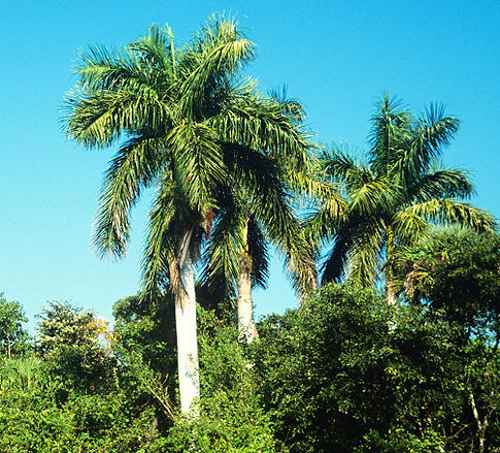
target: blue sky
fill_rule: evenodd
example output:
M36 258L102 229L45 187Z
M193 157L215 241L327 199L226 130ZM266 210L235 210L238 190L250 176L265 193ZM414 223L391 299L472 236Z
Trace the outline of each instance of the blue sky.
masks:
M218 1L52 0L0 0L0 80L0 213L0 291L22 303L30 317L39 312L46 300L65 299L94 310L109 320L113 302L136 291L139 281L139 265L144 236L147 202L135 209L133 238L127 258L119 262L98 260L90 245L91 227L103 171L114 150L87 151L66 140L61 130L62 97L75 81L73 70L80 52L92 44L104 44L115 49L143 34L152 23L172 25L178 42L184 42L212 12L223 12L237 18L248 36L257 43L257 59L247 71L258 79L263 89L279 88L286 83L288 94L302 101L308 113L307 125L322 143L347 143L360 152L365 148L369 118L375 102L385 92L401 97L412 110L421 111L430 101L440 101L464 122L455 142L446 150L444 163L470 170L479 195L473 201L500 217L500 133L500 3L496 1L363 1ZM295 306L295 300L278 259L274 260L270 290L256 293L257 313L262 314Z

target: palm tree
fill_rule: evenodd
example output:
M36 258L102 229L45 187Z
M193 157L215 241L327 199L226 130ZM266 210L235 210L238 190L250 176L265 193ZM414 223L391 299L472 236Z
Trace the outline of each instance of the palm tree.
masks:
M336 199L332 200L335 209L318 209L310 220L310 229L318 240L333 242L323 265L322 282L340 280L344 275L365 285L373 285L380 270L385 274L388 303L395 303L396 295L393 280L393 263L395 252L401 246L410 244L426 235L431 225L440 224L460 224L478 231L491 229L495 221L489 214L462 201L473 194L473 188L466 174L460 170L440 167L437 162L445 146L449 144L459 127L459 120L446 114L442 106L431 105L423 115L417 119L393 100L385 96L371 119L370 147L366 163L359 163L345 151L337 149L323 154L322 159L324 175L332 184L338 184L345 203Z
M214 214L213 227L204 254L205 267L203 273L207 286L218 285L222 279L226 282L225 288L232 295L237 294L238 325L241 339L250 344L258 335L254 319L252 289L257 286L266 288L268 279L270 245L274 246L284 254L291 276L299 293L303 293L316 284L315 261L310 248L303 237L298 217L290 217L285 228L276 228L272 212L273 207L260 197L250 195L243 185L238 183L229 188L232 192L230 199ZM269 163L274 168L268 171L278 172L277 177L282 180L289 205L289 210L293 213L293 203L297 196L305 196L308 192L305 183L308 177L305 170L310 167L311 157L307 158L300 166L271 156ZM299 131L303 116L302 107L295 101L279 99L274 95L266 100L269 106L281 115L287 116Z
M130 233L129 212L146 187L155 186L157 190L150 216L149 229L143 265L144 294L155 295L168 289L174 292L181 411L189 414L199 393L198 356L196 326L195 263L200 253L200 246L210 226L212 214L230 199L229 187L237 181L254 197L263 199L270 207L266 212L272 218L277 229L284 229L292 215L287 205L281 183L266 154L285 157L292 156L299 162L306 144L287 118L268 109L266 101L252 94L255 88L252 81L243 82L238 77L242 68L253 56L253 44L240 33L234 22L216 19L203 28L186 47L176 48L171 30L153 27L147 36L131 44L121 53L113 54L102 48L93 49L84 57L79 72L79 83L66 99L69 112L66 124L69 137L90 148L104 148L118 142L120 146L107 171L100 199L94 238L96 246L101 255L110 253L119 257L125 254Z

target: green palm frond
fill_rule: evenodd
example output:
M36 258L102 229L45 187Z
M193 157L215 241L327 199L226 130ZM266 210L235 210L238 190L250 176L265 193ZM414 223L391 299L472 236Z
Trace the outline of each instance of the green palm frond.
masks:
M385 238L385 225L380 221L369 224L365 229L361 236L356 238L348 253L349 268L347 274L348 279L366 287L373 286L376 280L379 269L380 257Z
M470 198L474 193L474 188L468 177L466 172L456 169L437 169L437 170L427 173L419 178L413 186L408 188L409 196L419 201L424 201L436 198Z
M161 27L154 25L151 26L147 35L131 43L127 48L143 63L145 62L152 70L147 74L157 82L159 76L162 76L165 71L170 75L174 76L176 61L174 42L172 29L169 26ZM171 79L171 77L167 77L167 80Z
M98 212L95 224L94 243L100 255L112 253L119 257L124 254L129 237L129 217L130 211L139 197L143 187L147 187L153 180L167 159L164 141L144 136L137 136L132 138L121 146L117 154L112 160L106 173L104 185L100 195Z
M411 115L406 109L402 108L402 104L400 100L385 95L382 99L371 119L371 129L369 135L370 150L368 156L371 169L379 176L385 174L400 151L404 147L406 142L411 136L410 132L411 126L413 120Z
M353 243L353 238L346 226L342 231L337 231L335 236L333 239L333 244L328 253L321 266L321 283L324 284L330 282L338 282L345 274L345 268L348 261L348 253Z
M248 244L248 251L252 261L252 284L266 289L269 277L270 255L268 241L261 227L254 217L250 217L248 224L248 232L247 236Z
M446 115L443 107L437 104L431 104L428 110L418 121L413 132L413 136L410 144L403 152L395 164L398 171L408 185L429 170L436 159L440 157L444 146L448 144L457 132L459 125L459 119Z
M213 195L218 185L225 183L226 173L222 150L213 131L204 123L183 122L172 128L168 136L167 141L176 154L177 171L181 172L183 176L182 184L192 207L202 212L215 207L216 202Z
M369 168L356 162L352 157L348 155L346 151L340 148L337 148L331 151L322 153L320 160L321 165L326 175L345 184L348 190L353 190L373 180L375 177Z
M495 220L491 214L481 209L472 206L466 203L462 203L452 199L435 199L428 201L415 204L407 208L408 215L415 215L425 219L430 222L443 225L456 224L469 227L479 232L484 231L491 231L495 226Z
M126 132L137 132L148 128L155 130L165 128L171 123L171 113L169 107L153 88L144 85L140 90L121 89L117 91L105 90L88 95L75 91L67 95L66 104L69 111L69 118L67 122L67 133L76 141L90 148L95 147L107 147L120 138Z
M364 184L350 193L351 202L350 203L350 210L364 216L371 216L388 211L402 201L399 188L394 181L386 177L380 177Z
M398 241L398 245L408 244L416 240L418 240L424 237L430 226L428 220L410 207L411 208L399 211L393 216L391 226Z
M269 151L274 158L294 158L299 165L304 162L307 149L309 145L302 132L283 110L282 106L273 100L246 95L234 97L224 106L224 110L210 121L214 128L218 130L222 141L243 144L252 149Z
M242 209L234 200L226 199L224 207L218 211L211 228L209 237L204 249L202 275L204 279L209 286L221 276L225 278L228 286L236 287L240 269L240 260L247 247L246 227L247 223L246 213Z
M217 83L223 79L230 78L248 62L254 57L254 46L252 42L242 36L237 27L235 22L227 20L221 20L207 25L202 33L194 42L192 46L194 50L186 57L187 67L181 66L185 74L180 89L181 94L179 108L188 119L199 118L208 106L205 102L208 90L212 90Z
M190 222L195 225L196 218L188 210L182 209L186 204L181 202L182 194L178 192L173 174L168 172L162 177L150 214L149 225L142 267L143 279L143 289L146 294L156 294L169 285L169 264L177 254L180 240L180 236L185 229L183 222Z

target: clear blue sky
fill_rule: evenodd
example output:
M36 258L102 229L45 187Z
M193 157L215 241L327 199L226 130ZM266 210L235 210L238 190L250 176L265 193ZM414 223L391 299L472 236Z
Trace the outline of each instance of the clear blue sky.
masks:
M419 111L430 101L441 101L464 122L457 138L445 154L445 163L471 170L478 192L474 202L500 216L500 83L500 3L496 1L338 1L229 1L43 0L0 0L0 78L0 216L0 291L22 302L31 317L50 299L68 299L78 305L90 308L109 319L113 302L136 291L139 280L139 266L145 226L146 203L141 204L135 212L133 239L128 257L121 262L99 261L90 246L90 232L103 171L113 151L87 151L66 140L60 126L62 97L74 82L73 71L79 51L95 43L117 48L144 33L151 23L169 23L182 42L213 12L226 12L237 18L258 49L257 60L249 69L265 89L288 85L288 94L303 101L308 113L308 125L323 143L345 142L360 150L365 147L369 117L375 101L385 92L400 96L413 109ZM261 314L294 306L294 297L276 259L272 272L271 289L256 293L257 312Z

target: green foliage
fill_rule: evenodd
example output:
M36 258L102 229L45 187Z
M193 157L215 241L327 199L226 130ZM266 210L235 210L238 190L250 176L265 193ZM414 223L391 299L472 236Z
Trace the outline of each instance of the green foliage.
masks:
M245 355L244 347L238 343L238 330L234 327L225 325L210 312L200 310L200 371L202 375L201 399L199 403L199 415L194 419L178 417L167 438L169 451L181 452L188 451L210 453L216 451L221 451L249 453L278 451L274 440L272 426L268 415L264 413L254 382L254 375L251 363Z
M373 291L344 286L326 286L298 311L292 311L283 316L271 316L259 325L260 339L252 348L258 376L258 386L266 408L275 424L277 437L289 447L291 452L414 451L439 451L442 445L446 451L466 452L472 442L476 444L477 430L472 416L468 392L474 372L470 374L470 358L491 357L492 350L483 343L483 354L476 346L474 354L469 353L470 343L464 345L461 329L427 311L415 308L391 308ZM492 392L489 415L495 420L494 410L497 393L490 384L487 391L476 391L476 399L480 401ZM494 446L495 430L486 434L488 444ZM475 372L485 373L488 368L478 363Z
M27 319L19 302L7 300L1 292L0 294L0 354L10 357L21 354L29 349L29 337L27 332L23 326Z
M72 306L66 302L51 302L41 315L36 338L38 350L49 366L52 373L64 379L70 387L75 386L80 389L92 392L107 384L114 367L110 349L106 346L107 324L91 313Z
M0 450L16 453L33 452L58 452L63 453L84 452L103 453L114 452L127 453L131 451L158 452L162 441L153 423L154 419L150 410L131 410L120 391L101 395L84 395L74 392L62 402L59 395L67 393L67 385L53 375L47 368L47 364L37 358L29 357L9 361L0 367Z
M500 237L497 233L479 234L463 229L444 229L435 231L431 237L402 252L398 258L398 269L401 288L413 302L422 301L430 304L433 309L444 311L448 319L460 323L465 329L469 329L469 335L489 335L500 336Z

